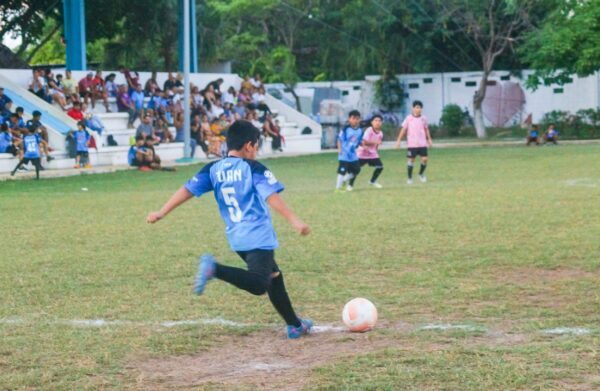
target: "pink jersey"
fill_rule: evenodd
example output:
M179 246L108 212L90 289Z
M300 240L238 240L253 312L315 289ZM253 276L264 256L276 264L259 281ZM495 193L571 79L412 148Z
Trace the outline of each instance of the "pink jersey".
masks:
M402 128L407 128L407 144L408 148L412 148L427 147L428 145L426 133L428 129L428 124L427 119L423 115L416 117L411 114L407 116L402 125Z
M379 157L378 152L379 145L370 145L366 146L360 146L357 151L358 159L375 159ZM383 135L383 131L375 132L371 126L365 132L363 136L363 141L374 142L382 143Z

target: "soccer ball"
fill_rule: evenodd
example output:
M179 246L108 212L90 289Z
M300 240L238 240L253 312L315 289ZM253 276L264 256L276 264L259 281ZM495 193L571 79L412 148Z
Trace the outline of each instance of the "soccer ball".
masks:
M377 309L371 301L363 298L354 298L345 304L342 314L342 318L343 322L351 332L363 332L371 330L374 326L378 318Z

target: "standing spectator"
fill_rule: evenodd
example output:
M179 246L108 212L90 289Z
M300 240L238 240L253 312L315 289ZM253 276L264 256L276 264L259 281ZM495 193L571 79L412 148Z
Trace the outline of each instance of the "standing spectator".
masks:
M77 103L74 103L72 108L67 112L67 115L72 118L76 121L79 122L79 121L83 121L85 118L84 114L81 108L81 106L79 102L75 102Z
M128 128L130 129L134 127L133 123L136 119L136 113L135 106L130 97L128 93L125 85L121 85L119 88L119 92L117 96L117 106L119 112L127 112L129 116L128 119Z
M75 143L76 156L75 159L76 163L74 168L91 168L91 164L89 162L89 156L88 143L91 137L89 133L86 129L85 122L80 120L77 124L77 129L75 132L71 131L69 132L69 136L73 138Z
M144 107L144 103L145 95L141 85L139 83L131 94L131 100L134 104L135 112L136 117L140 117L141 118Z
M112 97L116 97L117 96L118 90L117 86L115 82L116 75L113 73L111 73L106 77L105 82L105 88L108 95L108 96Z
M95 103L96 99L102 99L104 103L105 109L107 113L110 113L111 111L108 104L108 94L106 90L105 83L104 79L102 78L102 74L101 70L97 70L93 82L94 87L93 91L92 100L92 109L95 108Z
M128 89L128 93L134 92L133 91L139 83L139 75L137 72L133 72L133 73L128 69L123 66L119 66L119 70L124 76L126 80Z

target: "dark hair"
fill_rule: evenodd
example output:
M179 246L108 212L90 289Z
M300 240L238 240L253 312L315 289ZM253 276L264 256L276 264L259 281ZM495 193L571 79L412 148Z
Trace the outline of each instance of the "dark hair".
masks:
M81 127L86 128L86 124L85 121L81 120L77 122L78 127L79 126L83 126Z
M18 114L14 113L11 113L9 117L10 118L19 118Z
M22 107L17 107L15 111L18 113L20 113L18 112L22 113L24 112L24 108Z
M417 106L421 107L422 109L423 107L423 103L421 101L417 100L415 100L414 102L413 100L412 106L413 108Z
M40 111L36 110L32 112L32 115L33 117L40 116L43 114Z
M2 132L8 131L8 125L4 123L3 122L0 126L0 131L4 131Z
M359 111L357 110L351 110L348 115L348 117L361 117L361 115Z
M532 127L532 129L538 129L538 125L537 124L533 124Z
M36 131L38 128L38 124L34 123L30 123L28 127L25 127L25 129L32 133Z
M260 132L251 122L244 120L238 120L233 123L229 128L227 132L227 139L226 137L227 148L230 150L241 150L246 143L250 142L252 146L257 143L260 137Z
M383 120L383 116L379 114L375 114L371 117L370 121L371 123L374 119L379 118L382 122Z
M138 134L135 139L136 141L145 140L145 138L144 134Z

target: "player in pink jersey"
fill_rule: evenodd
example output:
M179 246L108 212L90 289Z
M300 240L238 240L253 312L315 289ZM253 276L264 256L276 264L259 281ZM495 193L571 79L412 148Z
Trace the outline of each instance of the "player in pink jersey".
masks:
M408 177L407 184L413 184L412 177L414 164L417 154L420 158L420 164L419 177L422 182L426 182L427 178L424 174L428 160L428 147L432 147L432 141L426 117L422 115L423 103L417 100L412 103L412 114L406 117L402 125L401 131L396 142L396 148L399 148L402 139L406 134L408 151L407 153L408 161Z
M377 114L371 118L371 127L367 128L363 136L362 143L357 152L359 158L360 166L368 165L375 168L370 181L368 183L376 188L382 188L382 185L376 181L383 170L383 164L379 156L378 151L383 139L383 134L382 129L383 119L381 115Z

